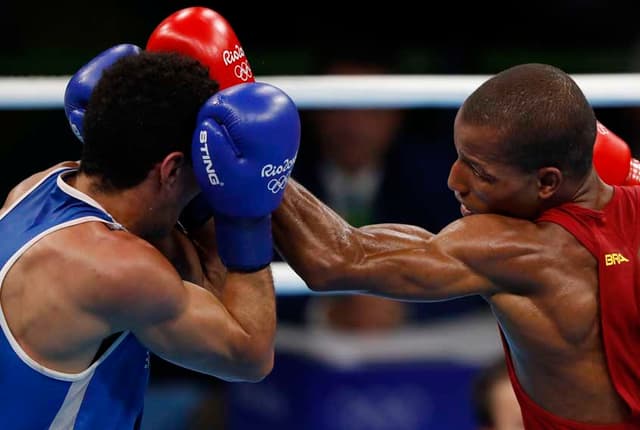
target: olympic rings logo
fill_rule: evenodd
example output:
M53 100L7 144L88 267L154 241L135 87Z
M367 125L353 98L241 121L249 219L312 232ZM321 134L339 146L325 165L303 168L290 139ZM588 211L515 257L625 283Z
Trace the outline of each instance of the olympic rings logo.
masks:
M252 78L253 74L251 69L247 61L243 61L234 67L234 74L236 77L242 81L246 81Z
M268 190L275 194L283 190L286 186L288 178L287 176L282 176L279 178L275 178L270 180L267 185Z

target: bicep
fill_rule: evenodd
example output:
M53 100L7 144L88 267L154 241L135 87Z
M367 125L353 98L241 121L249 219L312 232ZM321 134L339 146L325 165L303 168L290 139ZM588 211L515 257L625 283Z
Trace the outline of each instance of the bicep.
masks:
M234 347L242 339L247 336L220 301L212 293L197 285L185 281L181 287L181 293L175 296L176 303L174 307L168 311L160 318L151 319L148 323L142 324L134 331L142 343L160 357L177 364L197 371L224 375L225 371L233 375L233 361L236 354Z
M127 241L119 241L118 252L131 257L126 259L113 256L104 275L113 277L106 292L98 292L99 296L89 304L109 321L113 331L131 330L145 346L159 356L183 367L229 379L245 377L253 371L250 353L251 337L239 320L231 313L228 305L205 288L182 279L166 258L154 247L142 244L138 238ZM233 278L228 281L232 290L243 291L244 284Z

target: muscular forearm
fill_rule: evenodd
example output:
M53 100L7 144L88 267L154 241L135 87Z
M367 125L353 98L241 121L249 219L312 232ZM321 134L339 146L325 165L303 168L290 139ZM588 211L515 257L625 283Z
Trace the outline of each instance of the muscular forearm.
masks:
M189 232L189 236L197 254L197 267L195 271L198 273L203 272L198 277L197 283L209 290L219 298L224 290L227 270L220 259L217 250L217 244L215 234L214 222L210 220L205 224Z
M320 291L357 291L395 297L414 297L423 294L415 273L420 273L428 267L425 249L433 234L415 226L396 224L380 224L356 228L351 226L337 214L295 181L290 181L282 204L273 215L273 234L278 251L307 284L312 289ZM407 276L407 271L416 272L411 276Z
M219 298L220 292L224 287L224 282L226 274L226 269L220 260L217 251L213 222L210 221L187 232L181 228L176 228L171 234L151 242L169 260L184 280L200 286L208 290Z
M353 237L356 230L331 209L294 180L290 179L282 203L273 215L273 232L275 244L279 253L296 272L303 278L310 288L322 290L329 288L324 286L328 281L327 275L342 276L339 271L347 269L351 262L357 259L359 250L357 242Z
M273 353L276 322L275 295L271 270L267 268L249 274L245 273L229 272L226 278L225 286L219 298L233 319L245 335L236 337L236 362L246 370L251 368L257 376L263 376L269 372L273 364Z
M261 338L265 337L259 332L264 329L266 337L272 338L275 325L275 316L274 304L275 298L272 275L269 267L252 273L246 273L230 271L224 266L218 254L213 220L189 232L190 243L198 257L192 258L190 272L195 273L193 282L213 293L245 331L249 335L256 335Z
M160 356L168 360L197 371L216 376L229 381L259 381L271 371L273 364L275 330L276 326L275 299L271 274L268 267L252 274L230 273L220 296L215 296L200 286L189 282L184 282L184 290L179 302L175 300L170 301L172 313L150 325L148 320L144 320L144 326L135 331L143 343ZM134 317L140 319L140 313L136 313Z
M275 295L270 267L250 273L228 271L219 258L215 234L214 223L211 221L189 233L197 251L204 278L201 285L213 293L225 308L235 325L234 350L232 365L238 367L238 372L252 379L255 377L260 378L271 370L273 359L273 344L276 326Z

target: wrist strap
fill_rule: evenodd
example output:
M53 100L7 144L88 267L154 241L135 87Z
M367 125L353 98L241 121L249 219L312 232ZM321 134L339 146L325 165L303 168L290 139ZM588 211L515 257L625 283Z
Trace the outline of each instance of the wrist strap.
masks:
M273 246L271 230L271 215L257 218L242 218L230 217L216 213L214 219L216 230L216 239L218 246L218 252L223 264L231 271L252 272L262 269L271 263L273 258Z

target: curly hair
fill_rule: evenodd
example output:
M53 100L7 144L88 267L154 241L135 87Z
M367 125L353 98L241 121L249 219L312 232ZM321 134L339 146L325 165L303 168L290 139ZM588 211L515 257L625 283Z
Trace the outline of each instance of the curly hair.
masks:
M196 60L175 53L143 52L137 55L124 57L106 69L91 95L83 125L85 137L80 170L86 174L99 178L99 186L105 191L131 188L142 182L150 170L168 154L174 151L184 152L187 161L191 159L190 147L198 112L203 103L219 89L218 84L209 78L208 69Z

